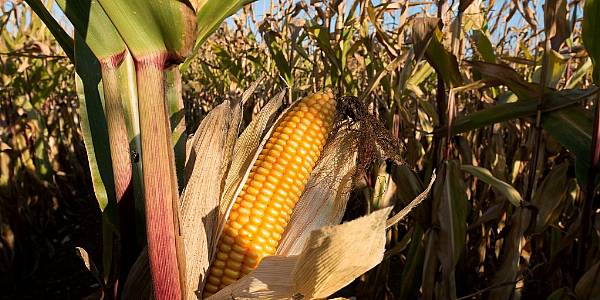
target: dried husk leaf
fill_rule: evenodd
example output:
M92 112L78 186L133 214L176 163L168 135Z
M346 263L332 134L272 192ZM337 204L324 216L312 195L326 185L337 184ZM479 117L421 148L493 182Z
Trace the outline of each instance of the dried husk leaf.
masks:
M383 258L386 244L386 220L392 208L384 208L369 215L347 223L330 227L326 227L318 231L312 232L305 249L299 256L298 264L295 269L295 281L298 292L308 298L324 298L334 293L351 282L357 277L379 264Z
M385 208L364 217L339 225L327 227L312 231L304 249L299 255L285 256L272 256L264 258L256 270L207 299L278 299L301 298L305 299L322 298L329 296L381 262L384 254L386 238L385 229L386 220L391 208Z
M311 231L330 225L336 225L341 222L352 187L352 182L356 167L357 149L357 137L355 132L347 129L338 131L329 141L326 145L317 164L313 170L302 195L298 201L276 253L278 255L298 255L302 251Z
M238 139L238 135L240 131L243 116L242 107L254 93L259 85L264 79L266 75L263 75L249 86L243 93L239 102L232 106L232 119L229 127L229 131L224 149L224 151L226 158L221 167L220 177L225 179L229 172L232 162L235 158L233 155L233 151ZM226 179L222 183L223 190L220 192L224 192L224 186Z
M221 186L224 176L222 166L228 164L227 143L231 140L231 136L236 137L239 117L234 117L234 112L240 113L239 109L231 109L229 101L226 101L210 112L200 125L196 133L194 145L190 155L189 161L193 162L192 170L186 187L181 198L181 224L186 256L186 294L188 299L196 299L195 291L202 291L204 275L210 263L210 255L214 246L214 233L217 226L217 216L221 192Z
M80 247L75 247L75 249L78 255L81 259L84 264L84 265L97 281L98 283L102 283L103 279L100 272L97 268L95 264L90 257L88 253L84 248Z

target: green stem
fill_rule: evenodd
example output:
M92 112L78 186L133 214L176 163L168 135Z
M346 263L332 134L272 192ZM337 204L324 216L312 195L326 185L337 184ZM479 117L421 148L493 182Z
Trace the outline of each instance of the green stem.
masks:
M139 103L141 135L143 176L149 260L155 299L181 299L183 295L181 285L184 281L180 275L183 271L181 246L177 209L178 192L174 167L172 142L168 116L165 104L165 71L166 55L158 54L136 59L136 68Z
M186 158L186 143L187 139L185 117L184 107L182 95L182 88L181 73L178 67L174 66L166 70L166 98L170 120L170 125L172 129L171 138L174 145L174 153L175 157L176 173L180 189L182 189L185 183L184 171Z
M124 52L106 59L100 59L103 87L105 102L105 111L107 122L108 132L108 136L110 144L110 149L114 178L116 199L118 204L122 200L124 195L131 183L132 175L132 168L130 156L127 127L119 89L118 68L124 58Z

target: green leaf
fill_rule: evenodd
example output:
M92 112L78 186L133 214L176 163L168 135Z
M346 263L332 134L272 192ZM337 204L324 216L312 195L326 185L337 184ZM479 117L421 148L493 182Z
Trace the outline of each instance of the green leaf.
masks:
M331 43L331 36L328 29L325 27L317 24L313 24L313 25L306 29L310 34L308 35L316 41L318 45L320 50L324 52L325 56L327 57L329 61L338 71L341 70L341 62L339 60Z
M456 56L455 56L445 49L442 43L442 34L438 27L436 28L425 54L427 60L436 70L438 74L442 74L446 86L450 88L460 86L462 82L462 77L460 73Z
M231 0L229 1L201 1L200 7L197 8L196 19L197 25L196 40L191 54L180 68L183 72L188 67L193 57L197 54L200 47L213 32L218 29L222 22L228 17L235 13L244 6L257 0Z
M544 55L544 57L547 61L546 76L546 80L545 84L547 87L556 88L563 75L565 72L569 58L568 56L564 56L556 51L549 49ZM537 68L533 76L533 80L539 82L541 79L541 72L542 68Z
M90 0L57 0L57 3L71 22L76 30L83 38L94 54L100 59L109 57L120 54L127 48L116 29L98 2Z
M141 148L139 116L137 90L137 82L133 58L128 51L125 55L123 62L119 68L119 86L128 134L129 146L132 152L132 181L134 193L135 205L135 219L136 237L138 245L145 245L146 239L144 201L144 195L143 176L141 160L142 152Z
M590 164L592 141L593 117L591 112L579 106L574 106L559 110L549 114L545 114L542 119L542 127L565 147L575 154L576 158L575 163L577 180L581 184L587 183L588 171Z
M569 289L567 288L559 288L550 294L546 300L564 300L571 299L570 295L569 294Z
M264 35L269 51L275 62L277 68L286 82L287 86L292 87L293 83L292 71L291 66L285 56L282 48L281 47L282 44L279 39L280 38L279 34L273 31L269 30Z
M115 196L108 137L108 131L103 106L103 102L101 94L102 89L101 85L100 66L97 60L91 51L77 34L77 45L75 53L78 63L76 66L76 85L80 106L79 113L81 120L81 126L93 183L94 191L100 208L103 212L111 202L115 201L114 196Z
M593 81L596 85L600 85L600 39L598 38L600 35L600 0L586 0L584 8L584 16L582 20L582 36L583 42L592 61L593 65Z
M112 167L108 136L108 130L104 110L103 89L101 81L100 64L81 36L75 33L75 56L77 63L75 69L76 89L79 101L79 108L80 124L92 179L93 188L99 207L102 212L103 242L103 255L104 279L107 281L113 265L113 238L119 224L118 220Z
M177 180L180 194L185 186L185 173L186 151L186 143L187 139L185 119L185 113L183 104L181 75L178 68L171 68L166 73L166 98L172 133L172 137L171 137L174 148L175 161L176 167Z
M582 65L574 72L572 76L566 84L564 89L572 89L582 85L582 82L586 75L591 71L593 66L592 63L591 59L588 57Z
M402 278L400 288L400 292L397 296L397 299L416 299L420 286L422 267L424 258L425 250L421 241L423 234L423 227L416 223L414 231L412 234L410 246L406 258L406 263L402 270Z
M458 117L454 122L451 133L456 134L480 128L497 123L514 119L527 117L535 115L537 110L537 102L532 99L521 99L516 102L500 104L472 113L466 116ZM589 88L584 90L579 89L573 90L565 90L558 92L547 94L542 107L544 119L542 123L552 127L553 123L544 118L551 117L552 119L560 117L554 115L568 107L587 99L599 91L595 88ZM441 135L448 128L444 127L434 132ZM557 123L558 127L563 124Z
M567 175L568 167L569 167L568 163L564 163L553 168L545 178L538 188L532 200L532 204L537 207L537 219L534 233L542 233L550 223L554 222L561 212L560 207L566 198L566 194L569 190L567 188L569 179Z
M217 44L213 44L212 49L217 58L218 58L221 69L226 70L231 74L232 78L235 82L240 82L244 79L246 75L243 71L243 69L239 61L232 57L230 53L222 46Z
M194 12L188 2L171 0L163 1L128 0L97 0L136 59L151 55L167 55L169 59L182 60L190 53L196 36L196 25ZM215 1L207 1L211 3Z
M475 46L477 51L486 62L491 63L496 63L496 56L492 45L486 33L479 29L473 31L473 37L475 41Z
M510 203L519 208L523 200L520 194L514 187L507 183L493 176L491 172L485 168L469 165L462 165L461 170L465 171L477 177L481 180L490 185L496 190L506 197Z

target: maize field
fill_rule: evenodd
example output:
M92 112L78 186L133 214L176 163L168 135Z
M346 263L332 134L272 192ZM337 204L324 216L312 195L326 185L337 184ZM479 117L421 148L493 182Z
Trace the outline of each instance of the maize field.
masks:
M600 0L229 0L0 0L0 299L600 299Z

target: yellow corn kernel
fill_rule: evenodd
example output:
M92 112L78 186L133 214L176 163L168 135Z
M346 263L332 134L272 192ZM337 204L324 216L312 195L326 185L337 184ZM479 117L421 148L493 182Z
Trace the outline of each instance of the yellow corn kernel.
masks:
M240 193L233 205L223 233L218 243L216 256L217 260L211 265L203 297L211 295L226 286L231 284L257 267L263 257L274 254L291 216L292 211L298 200L326 142L326 138L332 127L336 103L331 92L314 94L304 98L287 112L278 124L259 155Z

